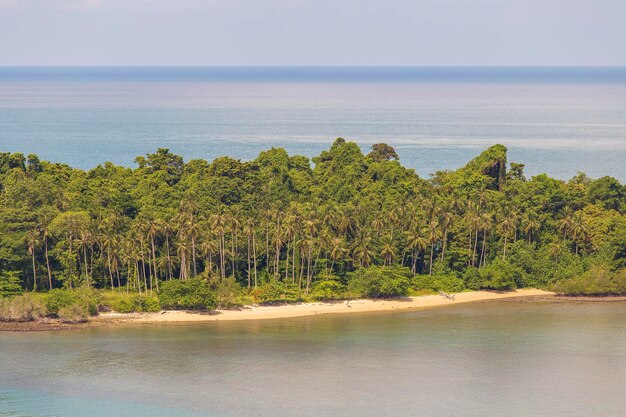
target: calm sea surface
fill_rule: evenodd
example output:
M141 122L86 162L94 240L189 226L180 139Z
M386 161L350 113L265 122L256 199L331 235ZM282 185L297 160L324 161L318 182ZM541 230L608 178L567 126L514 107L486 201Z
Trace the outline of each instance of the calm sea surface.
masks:
M551 304L539 302L488 302L433 310L345 316L330 316L237 323L214 323L183 326L143 326L72 331L54 333L0 334L0 416L64 417L187 416L229 417L242 416L286 417L449 416L541 416L586 417L623 416L626 405L626 303Z
M189 159L227 155L247 161L271 146L287 148L288 152L313 157L328 147L338 135L358 142L364 149L381 140L396 146L402 162L425 177L436 170L457 168L488 146L499 142L510 147L510 161L527 163L527 174L547 173L567 180L581 170L594 177L610 175L626 181L626 68L267 68L29 68L0 68L0 151L35 153L46 159L88 169L108 160L131 167L135 157L165 146Z

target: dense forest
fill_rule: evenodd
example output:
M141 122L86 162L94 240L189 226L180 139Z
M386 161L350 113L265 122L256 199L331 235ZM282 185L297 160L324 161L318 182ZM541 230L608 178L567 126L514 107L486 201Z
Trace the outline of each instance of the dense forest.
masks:
M542 175L525 178L523 163L508 163L506 147L494 145L456 171L435 172L429 180L402 166L393 147L376 143L367 155L354 143L338 138L327 151L312 159L290 155L282 148L272 148L247 163L225 156L210 162L198 159L187 161L163 148L136 160L137 168L120 167L108 162L88 171L39 160L35 155L0 153L0 295L7 296L24 292L45 292L88 288L169 299L165 304L176 308L176 295L195 287L224 300L271 301L277 299L327 299L357 296L389 296L436 290L499 289L533 286L575 294L626 293L626 188L610 176L593 180L581 173L567 182Z

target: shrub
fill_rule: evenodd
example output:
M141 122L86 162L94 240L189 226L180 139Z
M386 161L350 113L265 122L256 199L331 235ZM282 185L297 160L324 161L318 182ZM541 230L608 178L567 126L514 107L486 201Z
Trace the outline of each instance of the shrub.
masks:
M242 291L241 284L237 283L234 277L229 277L223 280L215 281L214 287L216 292L219 307L232 307L241 305L238 299Z
M297 286L278 281L272 281L270 282L258 287L256 291L253 294L258 301L263 303L280 302L278 301L287 302L293 302L301 300L301 296L300 291Z
M424 289L433 291L460 292L465 290L464 282L453 274L446 274L444 275L419 275L412 279L413 287L418 290Z
M482 277L478 268L472 268L474 267L466 269L463 275L463 281L466 288L472 290L477 290L483 287L483 281Z
M504 260L498 259L481 269L480 272L482 283L482 288L496 290L508 290L516 288L516 282L521 281L521 270L520 270Z
M60 308L57 314L61 321L65 323L82 323L87 321L90 313L87 307L83 303L77 302L68 306Z
M314 284L313 289L311 293L311 297L316 300L335 300L339 299L344 298L345 294L345 286L339 282L335 280L322 280L324 281L319 281Z
M9 297L16 296L21 294L23 290L20 284L19 274L14 271L8 271L0 273L0 297Z
M161 307L168 309L189 309L193 310L212 309L216 308L217 302L215 293L210 287L208 281L197 278L183 280L173 280L165 282L161 285L160 292Z
M65 289L54 289L49 291L46 297L45 302L48 315L53 316L58 316L60 309L68 307L74 303L78 302L79 298L77 293L73 291Z
M63 289L52 289L45 297L45 303L48 315L54 317L58 316L61 309L70 307L74 305L79 305L84 310L93 315L97 313L99 301L99 297L97 292L91 289L85 288L73 290Z
M41 301L30 294L23 294L23 295L10 298L0 298L0 321L32 321L44 316L45 314L45 309Z
M146 312L155 312L160 310L160 304L158 298L151 296L139 294L117 293L110 292L106 294L105 299L103 302L107 307L114 311L121 313Z
M626 293L626 268L613 275L605 266L594 266L585 273L578 277L565 280L554 285L553 290L558 293L569 295L617 295Z
M352 295L359 297L364 297L381 298L399 296L407 296L410 283L411 272L409 268L396 266L372 266L367 268L362 268L354 272L349 274L349 281L348 288Z

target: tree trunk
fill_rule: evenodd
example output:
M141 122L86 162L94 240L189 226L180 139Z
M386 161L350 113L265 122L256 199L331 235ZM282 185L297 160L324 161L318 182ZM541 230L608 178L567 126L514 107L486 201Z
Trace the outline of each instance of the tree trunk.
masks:
M430 262L429 267L429 275L433 276L432 275L433 260L434 248L434 244L431 244Z
M193 263L194 279L197 275L197 270L196 253L195 238L193 237L191 238L192 246L192 261Z
M107 248L107 259L109 274L110 278L110 282L112 291L114 290L114 282L112 273L111 260L110 248L108 246Z
M156 291L159 292L158 279L156 261L156 255L154 242L154 238L152 238L151 241L152 251L153 265L154 273L155 277Z
M31 252L32 258L33 279L33 291L35 292L37 288L36 270L35 255L34 247Z
M173 275L172 268L170 252L169 237L170 236L166 235L166 249L167 253L168 271L168 280L171 280Z
M48 246L47 237L43 240L45 240L45 251L46 263L47 271L49 282L49 288L51 291L52 287L52 281L50 265L48 251Z

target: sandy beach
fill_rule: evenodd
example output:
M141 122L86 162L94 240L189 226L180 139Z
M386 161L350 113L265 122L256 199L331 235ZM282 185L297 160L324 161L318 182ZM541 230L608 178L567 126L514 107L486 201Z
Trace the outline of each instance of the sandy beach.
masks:
M239 310L219 310L211 312L164 311L156 313L136 313L132 314L104 313L92 319L93 322L152 323L174 323L250 320L289 318L305 316L329 314L342 314L402 310L436 307L480 301L520 297L553 295L551 292L535 289L521 289L516 291L502 292L476 291L455 294L454 300L450 300L440 295L432 295L386 300L371 300L367 299L328 303L309 303L268 306L247 306Z

